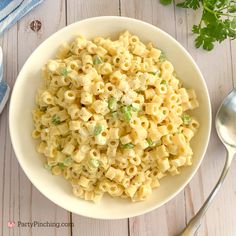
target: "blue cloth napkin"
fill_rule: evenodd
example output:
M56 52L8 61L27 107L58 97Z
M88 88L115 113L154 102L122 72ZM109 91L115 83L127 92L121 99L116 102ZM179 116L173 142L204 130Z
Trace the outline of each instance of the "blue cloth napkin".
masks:
M44 0L0 0L0 36L5 30L9 29L12 26L20 19L35 7L40 4ZM9 87L5 81L3 79L3 67L2 50L0 46L0 114L8 98L9 94Z
M9 96L9 91L10 91L9 87L5 81L3 79L3 58L2 49L0 46L0 113L2 112L3 108L4 107Z

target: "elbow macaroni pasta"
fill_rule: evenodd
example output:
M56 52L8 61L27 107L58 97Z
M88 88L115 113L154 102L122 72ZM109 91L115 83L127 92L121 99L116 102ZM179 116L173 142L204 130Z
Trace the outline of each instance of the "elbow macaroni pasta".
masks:
M164 57L162 52L150 43L146 45L136 36L126 31L120 35L118 39L113 41L108 38L97 37L90 41L81 36L76 38L71 44L64 43L59 50L56 59L48 61L43 70L44 88L39 90L36 97L37 107L32 111L35 128L32 133L32 137L38 140L37 150L45 159L45 168L49 169L53 175L61 175L71 183L73 194L78 197L95 202L99 202L105 192L115 197L129 198L133 201L145 200L152 193L152 189L159 186L159 180L168 174L173 175L179 174L182 166L191 166L193 154L190 143L199 127L199 122L185 112L194 109L199 105L194 90L184 88L176 76L173 65Z

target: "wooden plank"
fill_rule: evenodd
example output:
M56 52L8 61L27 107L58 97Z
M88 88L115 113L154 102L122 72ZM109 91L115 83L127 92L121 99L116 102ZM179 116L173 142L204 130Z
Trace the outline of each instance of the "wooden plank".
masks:
M230 49L230 44L226 41L220 45L216 45L215 50L208 52L194 48L194 37L189 33L193 24L198 22L200 15L194 13L190 10L177 9L176 14L182 14L181 12L185 11L185 16L184 20L186 20L188 32L186 32L187 42L187 48L199 66L205 78L211 99L213 119L215 116L216 112L221 101L232 88L232 73ZM185 190L186 200L186 212L187 222L193 216L202 205L205 200L216 183L222 169L225 158L225 153L224 148L217 136L214 125L214 119L213 120L213 127L210 141L206 155L198 172ZM236 231L234 215L236 210L235 191L236 182L231 171L221 191L208 211L205 218L202 226L199 230L197 235L213 235L217 236L224 235L235 235Z
M113 236L128 235L128 220L116 220L112 221L104 220L96 220L87 218L72 214L72 220L75 225L72 230L73 235L94 236L94 235L99 236L104 236L111 235ZM67 23L70 24L74 22L82 19L96 16L109 15L119 15L119 0L89 0L85 1L81 0L69 0L67 7Z
M160 1L154 0L148 0L144 1L140 0L131 0L127 1L125 0L121 0L121 15L124 16L130 17L142 20L152 24L164 30L168 33L174 37L175 37L176 33L175 24L174 6L172 5L168 7L165 7L158 2Z
M14 229L8 229L7 224L7 220L14 220L17 224L18 221L25 222L53 222L57 223L66 222L70 222L70 213L55 205L39 193L31 184L19 166L12 149L8 129L8 123L7 121L8 113L6 109L1 117L0 139L1 143L0 151L2 164L1 167L1 180L5 181L2 186L3 192L1 195L1 205L3 214L2 227L0 227L2 231L2 235L48 235L70 235L70 228L65 227L61 228L51 227L14 227ZM26 59L32 52L36 46L54 32L65 25L65 7L64 0L60 1L55 0L51 1L46 1L21 20L14 28L4 35L3 40L5 63L6 67L5 76L12 86L17 75L17 71L19 71ZM33 29L36 25L31 22L38 19L42 24L42 28L38 31L31 31L30 24Z
M3 111L3 112L0 116L0 177L0 187L1 191L0 200L0 235L9 235L18 234L19 230L16 228L10 231L7 226L8 221L14 221L19 219L19 185L17 180L18 178L19 170L18 163L15 158L11 145L9 134L8 125L8 116L9 102L6 106ZM17 27L15 26L0 38L0 45L2 46L4 58L3 57L4 65L4 79L7 81L11 88L13 87L15 77L17 76L17 60L15 60L17 53L17 39L15 36L17 33Z
M140 235L140 236L163 235L174 235L181 230L181 226L185 225L185 211L184 192L182 191L177 197L164 206L152 212L139 217L134 217L129 220L130 230L130 234L135 236ZM121 15L135 18L151 23L164 30L174 37L176 37L177 33L175 23L175 15L174 6L166 7L162 6L158 1L147 0L149 1L133 0L129 1L121 0ZM182 36L179 35L180 41Z
M232 66L232 71L233 77L234 89L236 86L236 40L230 42L231 50Z

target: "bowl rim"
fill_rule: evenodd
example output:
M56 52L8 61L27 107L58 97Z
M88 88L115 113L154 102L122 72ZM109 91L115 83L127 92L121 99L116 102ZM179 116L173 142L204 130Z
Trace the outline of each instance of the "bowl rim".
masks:
M10 136L12 144L13 149L16 157L19 163L25 174L33 185L36 187L39 192L52 202L64 209L75 214L95 219L113 220L122 219L139 216L152 211L162 206L178 195L186 186L191 181L193 177L196 173L200 166L205 156L206 152L209 142L212 126L212 112L209 93L205 80L198 66L190 54L176 39L166 32L158 27L144 21L133 18L120 16L99 16L97 17L92 17L77 21L64 27L59 30L55 32L40 43L34 50L27 59L21 69L16 79L12 92L9 109L9 124ZM135 23L142 24L147 27L153 28L154 30L159 32L167 37L180 47L194 66L198 75L202 82L206 95L207 100L206 101L207 109L209 117L208 124L207 124L209 128L206 134L206 142L204 146L202 155L195 169L183 183L179 189L178 189L172 194L157 204L146 208L141 211L137 214L133 213L127 213L123 216L119 216L113 215L109 217L105 216L98 217L94 216L90 213L82 214L72 207L64 207L60 198L54 199L50 196L48 196L47 191L44 191L44 189L35 183L34 178L28 174L24 165L23 160L19 157L20 155L14 138L13 123L14 100L15 94L16 89L20 80L21 75L23 72L25 67L28 63L33 55L42 47L45 42L54 38L57 38L57 35L66 30L73 27L78 24L89 21L104 20L113 20L130 21L131 23Z

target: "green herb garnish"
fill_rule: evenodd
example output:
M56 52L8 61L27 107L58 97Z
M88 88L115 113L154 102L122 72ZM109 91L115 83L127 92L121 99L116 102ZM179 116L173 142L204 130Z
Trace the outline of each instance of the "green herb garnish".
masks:
M154 142L150 139L148 137L147 141L149 146L153 146L154 144Z
M60 118L60 117L55 114L52 116L52 123L55 125L57 125L61 123Z
M167 81L166 80L162 80L161 83L161 84L166 85L167 85Z
M66 69L68 68L63 68L61 71L61 75L66 76L64 77L69 76L67 75L71 72Z
M172 3L172 0L160 0L160 2L164 5L168 5Z
M154 75L159 75L160 73L160 71L158 69L157 71L147 72L150 74L156 76Z
M189 114L184 114L182 117L183 122L185 125L189 125L191 121L191 116L187 115Z
M121 146L125 149L130 149L134 148L134 145L132 143L128 143Z
M127 122L129 122L130 121L132 116L131 112L131 108L133 107L129 106L123 106L122 108L121 106L121 111L123 115L124 120Z
M58 166L62 169L60 170L64 170L65 166L63 163L58 163Z
M192 30L193 33L196 34L195 45L197 49L202 46L205 50L209 51L213 49L216 42L220 43L228 38L232 40L236 38L236 14L232 14L236 12L236 0L186 0L176 5L179 7L186 8L190 8L196 10L200 8L202 9L202 13L200 21L197 25L193 25ZM169 4L173 1L167 0L160 0L161 3L165 5Z
M63 162L64 166L71 166L73 163L73 159L71 157L67 157Z
M102 127L103 129L102 125L96 125L94 129L94 135L96 136L100 134L102 131Z
M114 97L110 97L108 100L108 108L111 110L116 110L117 106L117 102L115 98Z
M95 56L93 60L93 64L96 65L101 64L103 61L102 60L99 56Z
M162 50L159 58L160 61L162 61L166 60L166 56L164 52Z

